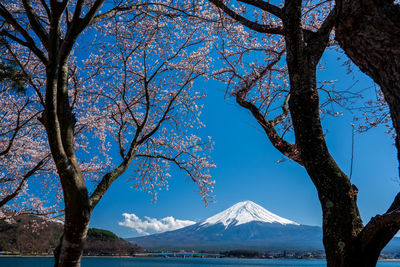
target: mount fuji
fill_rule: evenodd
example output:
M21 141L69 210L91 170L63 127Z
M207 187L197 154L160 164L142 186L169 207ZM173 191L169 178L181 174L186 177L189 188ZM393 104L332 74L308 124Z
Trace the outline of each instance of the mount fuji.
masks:
M145 236L126 239L133 242L146 249L153 250L177 250L181 249L190 250L214 250L219 251L237 249L278 250L286 249L301 250L322 250L322 227L303 225L281 217L268 211L259 205L251 201L244 201L238 203L223 211L201 222L177 230Z

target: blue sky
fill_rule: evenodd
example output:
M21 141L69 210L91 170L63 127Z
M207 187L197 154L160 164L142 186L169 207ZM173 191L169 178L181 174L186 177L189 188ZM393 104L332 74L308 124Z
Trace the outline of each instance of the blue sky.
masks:
M110 230L123 237L132 237L140 235L134 230L118 224L124 220L123 213L135 214L140 218L148 217L159 219L169 216L182 220L201 221L223 210L240 201L251 200L276 214L302 224L321 225L322 218L320 206L315 189L304 169L295 163L287 161L280 163L275 162L283 158L281 154L272 147L267 138L250 114L235 103L233 99L224 99L225 86L219 82L210 81L196 84L196 86L205 88L208 96L204 101L204 107L202 119L206 126L200 133L205 136L211 136L215 144L212 157L217 166L211 173L216 182L214 191L215 203L210 203L207 208L194 191L196 187L191 181L186 181L184 173L174 169L169 184L169 190L161 190L157 202L153 203L151 195L130 188L131 184L126 182L129 173L117 180L94 210L90 226ZM367 221L373 216L386 211L399 189L396 153L391 134L384 134L384 127L378 127L362 134L355 134L354 163L352 181L359 189L359 206L363 220ZM343 117L328 117L323 122L324 128L328 130L326 138L329 149L341 168L348 174L350 169L351 148L352 116L346 113ZM327 70L318 73L318 79L337 80L336 88L347 88L352 84L357 82L353 90L371 87L372 81L356 69L350 75L346 74L346 67L342 65L343 61L337 62L338 55L335 51L327 51L322 60L327 62Z

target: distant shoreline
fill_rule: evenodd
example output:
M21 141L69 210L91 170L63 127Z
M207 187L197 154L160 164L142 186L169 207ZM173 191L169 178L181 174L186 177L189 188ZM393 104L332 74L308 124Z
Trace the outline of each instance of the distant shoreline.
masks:
M49 255L0 255L0 258L52 258L55 256ZM122 255L123 256L82 256L82 258L158 258L156 257L138 257ZM326 260L324 259L311 259L313 258L307 259L302 259L282 258L276 258L272 260L281 260L279 259L286 260L311 260L309 261L318 260ZM400 259L380 259L377 261L391 261L395 262L399 261L400 263ZM237 259L258 259L267 260L271 260L273 259L265 258L234 258ZM226 257L222 258L219 259L229 259ZM176 257L179 258L181 257Z
M0 255L0 259L2 257L12 257L29 258L54 258L54 256L52 255ZM138 257L122 255L120 256L82 256L82 258L136 258Z

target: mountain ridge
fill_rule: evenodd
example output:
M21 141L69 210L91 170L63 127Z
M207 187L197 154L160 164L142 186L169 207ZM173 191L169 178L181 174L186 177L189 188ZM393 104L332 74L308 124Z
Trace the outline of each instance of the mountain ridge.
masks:
M323 248L322 243L322 232L320 227L314 226L303 225L279 216L267 210L254 202L248 200L239 202L225 210L212 216L201 222L177 230L145 236L132 238L127 238L128 241L136 243L145 249L154 250L192 249L203 250L209 249L223 251L221 250L243 249L273 250L290 249L312 249L319 250Z
M300 225L299 223L286 219L275 214L267 210L261 206L251 201L247 200L245 201L239 202L227 209L211 217L200 223L200 225L211 225L221 223L226 227L232 224L236 226L254 221L258 221L268 223L278 223L284 225L291 224L296 225Z
M303 250L323 250L322 237L322 228L318 226L314 226L304 225L284 218L270 212L252 201L242 201L221 212L216 214L201 222L179 229L162 233L125 239L150 251L161 250L165 251L188 250L202 250L223 251L241 249L248 249L262 251ZM387 252L400 251L400 238L395 237L383 250ZM261 214L253 214L255 211Z

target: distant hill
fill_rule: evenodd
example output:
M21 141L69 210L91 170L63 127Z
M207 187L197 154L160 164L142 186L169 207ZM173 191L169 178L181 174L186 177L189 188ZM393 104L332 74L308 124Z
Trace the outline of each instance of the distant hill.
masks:
M34 254L52 254L54 249L58 245L63 229L63 224L58 222L48 220L30 215L19 215L14 218L11 224L0 219L0 251L9 252L25 255ZM84 251L84 255L131 255L136 253L144 252L140 247L124 240L113 233L106 230L91 228L88 232L87 240Z
M145 251L135 244L133 244L119 237L110 231L94 228L90 228L88 231L87 241L84 250L83 254L88 256L97 255L132 255L136 253L142 253Z

